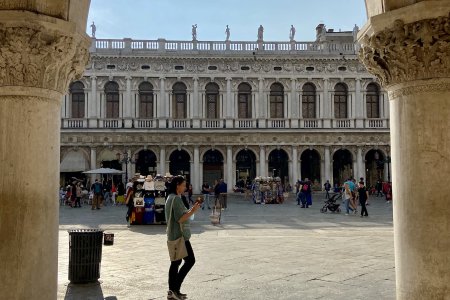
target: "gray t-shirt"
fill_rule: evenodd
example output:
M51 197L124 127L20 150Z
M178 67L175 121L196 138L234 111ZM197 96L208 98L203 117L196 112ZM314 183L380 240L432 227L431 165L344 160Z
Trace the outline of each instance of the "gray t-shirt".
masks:
M165 208L165 215L167 222L167 237L169 241L173 241L181 237L182 234L178 220L188 211L184 205L182 200L180 196L174 194L170 194L167 198ZM189 240L191 236L190 225L190 219L181 224L183 231L183 236L185 240ZM173 206L171 218L169 221L170 212L172 205L173 201Z

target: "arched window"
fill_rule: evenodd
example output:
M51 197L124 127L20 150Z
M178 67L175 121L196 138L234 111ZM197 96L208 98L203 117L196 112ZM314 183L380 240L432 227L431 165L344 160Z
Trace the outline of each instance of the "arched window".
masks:
M250 85L246 83L241 83L238 87L238 118L241 119L252 118L252 108L251 104L252 90Z
M119 118L119 86L116 82L112 81L105 83L106 106L106 118Z
M348 93L346 85L342 83L338 83L335 87L334 94L334 112L335 118L346 118L348 117L347 108L347 103Z
M219 118L219 86L215 83L208 83L205 88L206 96L206 116L208 119L212 119Z
M174 110L173 115L174 119L185 119L187 116L187 97L186 92L187 88L185 84L181 82L178 82L173 85L173 108Z
M84 86L82 82L78 81L71 83L69 90L70 91L72 104L71 115L72 118L84 118L85 116L85 101Z
M152 119L154 117L154 113L153 109L154 103L153 86L151 83L147 82L142 82L139 86L139 114L140 118L148 119Z
M380 95L378 86L374 83L370 83L367 87L366 94L366 102L367 118L380 118Z
M310 83L307 83L303 86L302 91L302 117L305 118L316 118L316 88L314 84Z
M270 117L273 118L284 118L284 89L282 84L278 83L273 83L270 88Z

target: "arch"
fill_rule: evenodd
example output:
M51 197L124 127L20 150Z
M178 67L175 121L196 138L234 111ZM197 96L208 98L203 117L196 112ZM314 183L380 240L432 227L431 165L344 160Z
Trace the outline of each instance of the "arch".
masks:
M380 90L377 84L373 82L372 82L367 85L366 90L366 112L367 118L380 118Z
M85 116L85 97L84 88L85 88L84 84L80 81L75 81L70 84L69 88L71 103L71 118L84 118Z
M148 150L144 149L144 150L139 151L136 156L136 172L140 173L140 174L145 176L147 175L151 175L155 176L157 172L156 165L157 167L157 158L156 154L152 150Z
M309 82L306 82L302 87L302 117L305 118L316 118L316 87L313 83Z
M216 83L210 82L205 86L206 108L206 118L210 119L214 119L219 118L220 114L219 96L219 92L220 88L219 87Z
M320 155L318 151L314 149L307 149L302 152L300 157L301 163L301 172L303 179L307 178L313 182L313 183L318 182L320 185L321 179L321 175L320 171L321 167L321 159Z
M191 158L189 153L185 150L181 149L181 150L176 149L170 154L169 159L169 170L170 174L175 175L182 175L186 177L187 182L190 182L190 162Z
M246 182L251 181L256 177L256 159L257 159L256 155L252 150L248 149L242 149L236 153L235 162L236 160L236 168L237 178L236 176L237 181L241 179Z
M187 116L187 89L186 85L182 82L177 82L172 86L173 102L173 118L176 119L185 119Z
M370 149L365 155L365 172L366 186L368 187L376 185L377 180L383 180L384 172L385 159L386 157L383 152L378 149Z
M288 154L285 150L281 149L273 149L269 154L268 158L268 162L269 174L270 174L275 177L279 177L281 178L283 183L285 183L289 182L289 164L288 166L289 156Z
M114 81L110 81L106 83L105 84L104 88L106 100L106 118L119 118L119 105L120 107L119 98L119 84Z
M278 82L274 82L270 87L270 118L284 118L284 88L282 84Z
M80 149L76 150L70 150L66 152L60 163L60 171L61 173L70 172L80 172L84 171L89 170L89 161L86 156L86 153Z
M351 152L347 149L340 149L335 151L333 155L333 184L337 184L340 186L349 178L353 176L353 156Z
M139 94L139 114L140 118L146 119L150 119L154 118L154 98L153 85L149 82L145 81L141 83L140 84L138 88Z
M224 177L224 158L223 154L219 151L215 149L209 149L204 153L202 157L203 165L203 181L208 182L211 186L214 181Z
M252 118L252 90L251 86L247 83L244 82L239 84L238 89L238 118L241 119L247 119Z
M342 82L340 82L335 85L334 90L334 117L337 118L348 118L348 88L346 84Z

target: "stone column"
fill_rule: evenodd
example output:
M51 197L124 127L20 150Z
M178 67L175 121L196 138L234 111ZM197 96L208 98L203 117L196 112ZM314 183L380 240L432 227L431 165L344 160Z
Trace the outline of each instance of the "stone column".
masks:
M361 92L361 79L356 77L355 82L355 97L353 100L355 103L355 117L356 125L355 123L356 128L363 128L364 126L363 112L364 106L364 101Z
M324 149L324 165L325 181L330 179L330 183L333 184L333 179L331 178L331 174L332 175L330 171L331 169L330 149L330 147L329 146L325 146Z
M83 72L88 59L88 49L90 40L85 33L89 1L80 1L72 6L70 1L54 1L52 6L42 1L3 1L0 5L0 139L0 237L1 244L0 249L0 298L9 300L30 299L57 299L57 289L59 205L58 196L59 184L61 105L62 96L67 92L69 83ZM11 188L19 184L20 188Z
M264 78L259 78L258 93L259 112L257 113L259 126L261 128L265 128L266 126L266 118L268 114L267 113L266 103L264 95Z
M166 150L164 146L161 146L160 149L160 160L159 173L163 176L165 175L166 171Z
M90 152L90 167L91 169L95 169L97 168L96 165L96 149L95 147L91 147ZM95 178L98 176L95 174L93 174L90 176L91 180L91 184L93 184L95 182Z
M98 124L97 125L98 120L97 103L99 100L97 97L97 77L95 76L91 76L91 97L87 100L89 101L88 108L88 116L87 114L88 120L88 127L91 128L97 128Z
M291 128L299 128L299 103L298 94L296 88L296 78L291 78L291 119L292 117L291 124Z
M131 94L131 83L132 77L130 76L125 76L126 82L126 90L125 94L123 107L124 107L123 115L125 128L132 128L133 117L132 112L132 102L133 100Z
M158 127L161 128L166 128L166 121L167 117L166 112L166 105L168 105L166 97L165 84L165 77L160 77L160 91L158 107L159 107L158 116ZM160 173L163 175L166 173Z
M266 166L265 162L266 162L265 146L260 146L260 165L259 176L266 176Z
M291 185L295 184L295 182L299 179L298 174L298 165L299 167L298 160L298 150L297 146L292 146L292 176L290 180Z
M328 91L329 79L324 77L323 82L323 101L324 113L324 117L323 124L324 128L331 128L331 115L332 117L331 108L331 99Z
M200 104L198 86L198 82L199 78L195 75L193 78L193 99L191 99L192 104L191 107L193 108L192 113L193 124L193 128L200 128L199 107Z
M234 175L233 172L233 161L232 150L232 146L227 146L227 168L226 180L225 178L227 185L227 192L231 192L233 191L233 187L235 183L233 180Z
M365 177L365 175L363 163L362 152L362 148L359 146L357 146L357 168L355 174L356 174L355 178L359 183L359 178L361 177ZM363 178L365 179L367 178Z
M225 118L226 126L226 128L232 128L233 126L233 118L235 118L236 117L232 115L232 110L233 102L234 100L232 96L231 85L232 78L227 76L226 81L226 106L225 104L226 109L226 113L223 114Z
M193 193L198 194L201 192L200 187L201 187L200 180L200 167L199 150L199 146L194 146L194 156L193 183Z
M368 22L360 32L359 39L362 45L360 56L368 71L376 75L389 94L390 106L392 173L393 190L396 287L397 299L447 299L449 294L450 238L449 230L450 208L448 204L450 185L431 179L450 173L450 21L449 17L450 1L422 1L414 4L410 1L397 2L385 1L384 9L380 11L377 7L367 5L369 18ZM425 180L427 184L416 184Z

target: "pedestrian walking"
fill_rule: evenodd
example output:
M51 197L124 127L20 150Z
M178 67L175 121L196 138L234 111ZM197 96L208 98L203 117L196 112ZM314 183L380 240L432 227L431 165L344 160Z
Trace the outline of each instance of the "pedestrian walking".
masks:
M349 181L346 181L344 184L344 203L346 211L346 214L344 215L349 215L351 209L354 213L355 210L351 207L350 206L350 200L352 196L351 189Z
M77 182L76 187L76 194L75 203L74 207L81 207L81 199L83 192L81 184L81 182Z
M382 189L383 185L381 180L379 178L378 180L375 187L377 192L376 198L377 196L378 198L381 194L381 197L383 197Z
M305 193L306 199L306 208L310 208L308 207L312 205L312 182L307 178L305 178L304 184L302 188L302 189Z
M184 238L184 245L187 251L187 256L182 259L171 261L168 278L169 290L168 289L167 299L179 300L188 298L186 294L181 293L181 287L185 278L195 263L195 257L192 246L190 242L191 235L190 226L190 217L200 208L201 204L197 202L189 209L186 208L182 201L181 196L186 189L186 180L181 176L177 176L173 178L168 191L169 194L167 198L165 208L166 206L165 214L167 222L167 241L175 241L182 237ZM183 259L184 262L180 269L180 266Z
M368 212L366 207L366 203L369 196L368 190L366 188L363 181L360 181L359 184L358 192L358 196L359 202L361 206L361 217L366 216L366 217L368 216Z
M220 178L219 184L219 188L220 198L219 198L222 209L223 210L227 209L227 185L222 178L221 180Z

